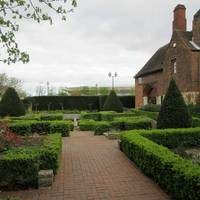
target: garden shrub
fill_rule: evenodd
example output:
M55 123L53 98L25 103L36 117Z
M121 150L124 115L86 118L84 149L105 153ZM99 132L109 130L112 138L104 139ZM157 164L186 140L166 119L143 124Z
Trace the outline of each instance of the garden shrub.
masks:
M181 93L176 84L175 80L173 79L172 79L169 86L168 90L162 104L160 112L158 117L157 126L159 129L168 128L184 128L191 127L192 120L187 107L185 103Z
M93 134L98 135L102 135L104 133L109 131L110 129L110 124L107 122L100 122L96 123L96 125L94 127L94 131L95 133Z
M194 117L200 117L200 104L189 104L188 107L190 114Z
M63 120L63 114L43 114L40 116L40 120L48 121Z
M133 118L124 118L124 129L126 130L141 129L151 129L152 127L152 119L145 117L135 117Z
M96 122L93 120L80 120L79 125L81 131L94 131L95 126Z
M66 137L70 135L70 124L66 122L62 121L64 122L60 121L53 121L50 125L50 133L61 133L62 135L62 137Z
M154 131L132 131L126 132L121 135L121 148L126 155L147 175L151 177L171 194L173 199L182 200L200 200L200 165L194 164L190 161L186 160L175 154L167 148L155 143L147 138L145 137L156 131L155 135L159 134L159 129ZM165 136L164 131L160 131L161 135L163 133L162 137L162 141L165 141ZM168 133L171 137L173 135L169 129ZM172 132L174 131L178 134L178 130L171 130ZM200 130L198 128L198 133Z
M101 119L101 114L98 112L92 112L88 113L86 112L82 112L81 115L81 119L91 119L96 121L100 121Z
M32 133L31 127L30 123L24 121L20 121L20 122L11 123L9 126L10 130L18 135L27 136L27 135L31 135Z
M31 125L31 129L32 133L45 134L49 133L50 132L50 128L51 122L49 121L31 121L30 124Z
M116 94L114 90L111 90L111 91L104 104L103 109L105 111L110 111L123 112L123 106L119 98Z
M140 110L152 112L160 112L161 106L162 105L152 104L148 104L143 106L140 108Z
M56 174L59 167L61 153L62 147L62 139L60 134L58 133L59 134L54 134L48 135L44 141L44 142L40 150L40 169L42 170L53 169L54 174Z
M39 157L37 151L37 150L29 148L16 148L7 151L0 156L0 188L4 190L10 190L21 189L31 187L37 187L37 179L39 168Z
M200 127L200 118L194 117L192 117L192 127Z
M101 115L100 119L101 117L101 121L112 121L116 115L117 113L118 112L110 111L102 111L104 112L100 112L100 117Z
M0 103L0 115L4 117L7 116L20 116L25 115L25 108L18 95L14 88L11 88L9 87L4 94Z

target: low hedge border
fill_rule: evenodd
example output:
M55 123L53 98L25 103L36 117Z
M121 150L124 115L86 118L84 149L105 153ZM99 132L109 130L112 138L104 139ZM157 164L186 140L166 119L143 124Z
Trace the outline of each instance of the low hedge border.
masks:
M40 120L49 121L63 120L64 115L62 114L43 114L41 115L40 116Z
M10 190L23 189L31 187L37 187L38 179L38 174L39 170L48 169L53 169L55 175L57 171L59 166L62 145L61 136L60 134L55 134L51 135L47 135L43 142L42 146L38 148L30 147L22 147L14 148L0 154L0 189L6 190Z
M42 134L46 134L51 133L51 134L59 132L61 133L63 137L71 135L70 134L70 130L72 130L74 129L73 122L71 121L34 121L28 120L30 121L25 121L19 120L21 121L13 121L9 126L9 127L12 131L18 135L30 135L34 133Z
M182 158L171 151L167 148L154 142L155 141L160 141L160 144L169 144L172 139L170 139L172 135L175 135L173 139L178 138L177 143L181 141L185 141L190 135L195 141L197 136L199 138L200 129L176 129L172 130L140 131L132 131L126 132L121 135L121 148L124 153L147 175L151 177L164 188L169 192L170 192L174 199L181 200L196 200L200 199L200 166Z

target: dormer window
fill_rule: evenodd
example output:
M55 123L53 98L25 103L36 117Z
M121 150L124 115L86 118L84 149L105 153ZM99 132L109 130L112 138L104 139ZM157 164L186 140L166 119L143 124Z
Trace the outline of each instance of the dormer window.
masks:
M138 84L142 84L142 78L140 78L142 77L138 78Z
M176 59L172 59L171 62L171 63L173 74L176 74L177 72L177 63Z
M174 47L172 48L176 48L177 45L175 41L172 46Z

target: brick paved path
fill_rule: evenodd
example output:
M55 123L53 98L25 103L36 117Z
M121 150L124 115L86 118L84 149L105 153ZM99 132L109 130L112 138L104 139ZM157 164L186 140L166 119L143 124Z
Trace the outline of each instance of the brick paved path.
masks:
M104 136L94 136L89 132L74 132L72 136L64 139L62 161L59 174L56 177L52 188L47 189L23 191L12 193L0 193L0 197L16 195L21 197L25 200L104 200L126 200L124 199L133 200L169 200L169 197L155 184L151 180L145 176L136 168L132 162L127 159L123 153L118 150L117 143L116 141L107 140Z

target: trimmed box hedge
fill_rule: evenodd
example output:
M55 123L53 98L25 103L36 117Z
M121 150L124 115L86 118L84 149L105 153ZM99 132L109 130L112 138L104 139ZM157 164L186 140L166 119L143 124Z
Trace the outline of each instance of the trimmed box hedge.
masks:
M39 168L39 154L37 150L29 148L19 148L15 149L12 149L0 155L0 188L4 190L9 190L22 189L30 187L37 187L37 179Z
M167 148L154 142L155 141L161 144L175 147L178 143L186 141L189 138L194 141L200 138L200 129L171 129L169 130L162 130L140 131L134 131L124 132L121 136L121 149L144 173L152 178L171 194L174 199L181 200L200 200L200 166L182 158L178 155L174 153ZM173 145L169 145L174 140L176 140Z
M40 149L40 169L43 170L49 169L53 169L54 174L56 174L59 167L61 153L62 147L62 139L60 133L55 134L49 135L48 135L43 144L41 148Z
M38 179L38 174L39 170L49 169L53 169L55 175L57 171L59 166L62 146L61 135L59 134L53 134L51 135L47 135L43 142L41 146L36 148L32 147L23 147L13 148L4 152L0 153L0 189L4 190L8 190L23 189L31 187L37 187Z
M96 123L94 129L94 134L97 135L102 135L104 133L109 131L110 129L110 124L107 122L98 122L100 123Z
M54 122L50 124L50 133L61 133L63 138L64 137L70 136L70 128L71 128L69 124L65 122L59 121L54 121Z
M24 121L20 120L22 121L15 121L10 124L9 127L12 131L18 135L30 135L34 133L41 134L45 134L61 132L62 136L69 136L70 134L70 130L73 130L74 128L72 121L35 121L27 120L29 121Z
M44 121L42 120L46 121L50 121L63 120L63 114L43 114L40 116L40 120L41 120Z

